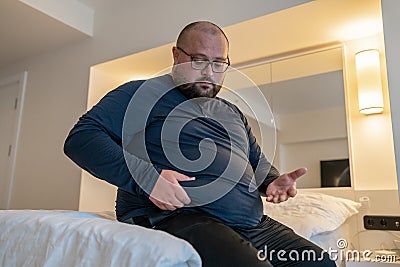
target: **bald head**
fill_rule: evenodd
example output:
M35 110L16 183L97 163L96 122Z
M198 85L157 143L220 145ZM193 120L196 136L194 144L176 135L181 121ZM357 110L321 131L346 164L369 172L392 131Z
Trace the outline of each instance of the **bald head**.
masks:
M210 22L200 21L187 25L181 32L178 37L176 46L172 48L174 63L174 67L172 73L172 77L179 90L188 98L205 97L215 97L222 85L225 75L225 71L214 71L219 66L229 66L229 54L228 41L222 30L216 25Z
M183 47L186 45L190 44L190 43L192 39L192 35L197 33L200 32L212 35L217 37L218 36L223 36L226 41L228 47L229 47L229 43L228 39L222 29L216 25L210 22L206 21L198 21L189 24L181 31L178 37L177 42L177 46L179 47Z

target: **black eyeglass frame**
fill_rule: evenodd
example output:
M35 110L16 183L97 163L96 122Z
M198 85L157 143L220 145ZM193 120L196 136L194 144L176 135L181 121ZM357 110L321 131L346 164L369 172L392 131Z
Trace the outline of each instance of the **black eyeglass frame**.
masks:
M228 62L215 61L211 61L207 59L201 59L188 53L183 49L182 48L177 46L176 48L181 51L186 55L190 57L191 59L191 64L192 68L198 70L202 70L206 68L211 64L212 71L216 73L222 73L226 72L226 71L230 65L230 61L229 56L227 58ZM202 67L203 68L197 68L194 64L193 66L193 62L208 62L208 64L207 65ZM221 64L225 64L224 70L222 71L215 70L216 63Z

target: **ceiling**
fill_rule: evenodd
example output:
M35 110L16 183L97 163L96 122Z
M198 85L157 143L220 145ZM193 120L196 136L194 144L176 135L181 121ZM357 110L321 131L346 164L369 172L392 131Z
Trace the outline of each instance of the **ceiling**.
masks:
M28 57L32 56L85 39L90 38L89 36L65 24L58 20L51 17L46 14L35 9L17 0L0 0L0 34L1 38L0 61L0 69L8 65ZM110 5L115 4L115 1L103 0L80 0L80 2L95 10L105 8Z
M33 3L38 6L46 5L46 0L42 3L39 1L25 1L29 4L23 4L24 0L0 0L0 34L1 38L0 61L0 69L4 68L9 65L29 57L33 56L86 39L91 37L84 33L46 14L46 11L42 12L30 6L29 2ZM109 10L116 7L120 3L131 1L132 0L73 0L83 4L96 12L103 10Z
M17 0L0 0L0 34L1 38L0 61L0 69L5 67L10 64L31 56L89 38L89 36ZM372 12L380 1L374 0L363 0L361 5L359 0L318 0L314 3L326 3L329 8L322 10L312 10L321 18L321 12L335 12L338 19L347 24L346 30L353 36L357 34L362 29L361 35L378 31L381 31L382 23L377 20L376 12ZM336 25L320 20L316 23L311 17L302 17L301 20L313 20L312 26L314 35L309 38L318 38L319 34L325 35L336 31L340 28ZM106 9L124 0L79 0L80 2L96 11L97 10ZM284 23L274 24L272 21L270 25L279 25L279 27L273 27L274 34L278 31L284 32L287 27L292 28L294 23ZM358 20L348 21L340 18L344 18L349 14L354 14ZM292 43L292 39L287 42L283 38L279 44ZM266 34L265 41L270 48L271 43ZM246 42L246 37L231 43ZM263 32L264 30L255 28L251 32ZM345 39L346 32L340 32L341 37ZM302 28L296 34L303 34ZM245 56L247 53L236 53ZM326 17L332 17L328 13ZM363 22L362 18L369 23ZM237 58L238 62L243 59ZM252 48L250 52L256 50ZM293 39L293 36L287 36ZM271 19L275 16L272 14Z
M30 56L82 39L88 36L72 28L49 16L30 7L25 4L15 0L0 0L0 34L1 38L0 61L0 68L1 68Z

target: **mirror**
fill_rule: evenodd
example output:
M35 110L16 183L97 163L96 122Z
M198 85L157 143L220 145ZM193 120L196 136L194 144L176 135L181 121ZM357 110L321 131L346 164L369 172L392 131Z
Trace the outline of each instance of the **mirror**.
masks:
M310 51L299 55L287 56L283 59L269 61L239 69L255 82L267 100L273 115L273 119L256 119L254 114L247 113L247 117L255 135L268 159L283 173L303 166L308 168L308 173L297 181L298 188L341 187L351 187L349 163L349 155L346 120L342 52L342 47L334 47L317 51ZM253 98L256 87L236 89L234 93L227 91L221 92L219 96L232 101L246 112L242 102L246 102L257 112L257 100ZM275 134L276 142L270 140L271 132L275 124L276 130Z

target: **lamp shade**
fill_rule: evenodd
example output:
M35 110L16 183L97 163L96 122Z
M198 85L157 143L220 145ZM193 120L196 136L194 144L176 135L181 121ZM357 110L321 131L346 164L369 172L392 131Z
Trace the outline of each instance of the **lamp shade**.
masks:
M358 93L359 109L360 113L366 114L370 114L381 113L383 110L383 101L382 86L380 64L379 51L375 49L365 50L356 53L355 58L356 70L358 89Z

